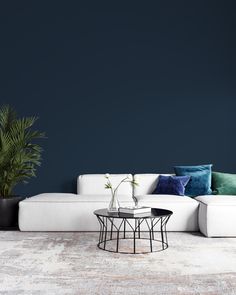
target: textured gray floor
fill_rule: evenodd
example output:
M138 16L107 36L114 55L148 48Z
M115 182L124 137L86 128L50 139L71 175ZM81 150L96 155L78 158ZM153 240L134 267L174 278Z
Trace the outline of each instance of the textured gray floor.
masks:
M34 233L12 232L0 232L0 294L76 294L80 295L101 294L120 294L124 295L141 294L185 294L213 295L236 294L236 239L232 238L222 239L224 238L209 239L195 233L169 233L169 242L170 246L166 251L149 254L129 255L105 252L96 248L98 233ZM141 242L137 245L142 249L146 249L149 245L145 242ZM122 248L129 250L131 244L123 243Z

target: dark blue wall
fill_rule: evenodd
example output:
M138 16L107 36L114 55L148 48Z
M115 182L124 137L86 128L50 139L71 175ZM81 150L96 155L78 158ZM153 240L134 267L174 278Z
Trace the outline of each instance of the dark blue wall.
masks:
M74 192L76 175L86 173L171 172L174 164L194 164L213 163L215 170L236 172L236 134L235 39L236 33L234 1L174 1L131 2L69 1L2 1L0 5L0 95L1 103L8 103L15 107L21 115L38 115L40 119L36 127L46 132L48 139L43 141L44 152L42 165L38 172L38 177L25 186L19 186L17 192L27 194L49 191Z

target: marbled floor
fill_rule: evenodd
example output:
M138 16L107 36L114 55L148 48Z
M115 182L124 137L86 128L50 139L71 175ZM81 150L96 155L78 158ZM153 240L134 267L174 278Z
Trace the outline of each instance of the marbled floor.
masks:
M227 295L236 294L236 238L216 238L212 239L206 238L196 233L169 233L169 247L166 251L149 254L129 255L105 252L96 248L98 233L40 233L8 232L0 231L0 294L46 294L107 295L161 294L170 295L187 294L210 295ZM146 242L140 242L139 247L147 247ZM125 248L129 248L129 244L124 244Z

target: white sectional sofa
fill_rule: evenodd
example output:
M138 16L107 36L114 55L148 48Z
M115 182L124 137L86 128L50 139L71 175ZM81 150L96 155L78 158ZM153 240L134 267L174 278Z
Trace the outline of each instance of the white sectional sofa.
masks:
M130 175L140 184L133 189L130 183L124 183L119 189L118 194L118 198L122 206L128 206L133 205L132 194L139 200L139 204L159 208L168 209L174 212L167 225L167 231L196 231L200 230L204 235L209 237L220 236L236 236L236 229L235 225L236 219L236 197L222 196L202 196L194 199L186 196L164 195L155 195L151 194L157 184L159 174L135 174L134 176ZM95 231L99 230L99 225L97 220L93 213L95 209L103 208L107 208L111 198L110 191L105 189L105 184L106 180L103 174L87 174L78 177L77 190L78 194L50 193L41 194L26 199L19 204L19 227L21 231ZM110 179L114 185L118 184L128 174L113 174Z

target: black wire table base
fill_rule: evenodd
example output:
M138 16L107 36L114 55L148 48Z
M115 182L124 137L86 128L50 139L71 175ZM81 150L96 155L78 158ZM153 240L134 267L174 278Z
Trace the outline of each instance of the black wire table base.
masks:
M141 217L133 220L133 224L128 217L116 219L116 225L112 216L107 217L103 216L96 215L100 225L99 238L98 242L97 247L105 251L126 254L144 254L154 252L159 252L164 250L168 248L168 241L167 236L166 225L171 215L159 217ZM132 251L128 252L124 251L120 251L119 247L120 245L120 240L133 240ZM149 246L150 250L141 252L137 251L137 240L149 240ZM107 243L112 241L116 241L114 249L107 249ZM154 247L155 243L160 243L161 245L160 249L156 250ZM146 224L146 231L141 231L141 225ZM156 239L156 234L160 234L160 239ZM148 237L144 237L144 233L148 233ZM128 233L132 235L131 237L128 237ZM159 229L157 228L159 224Z

